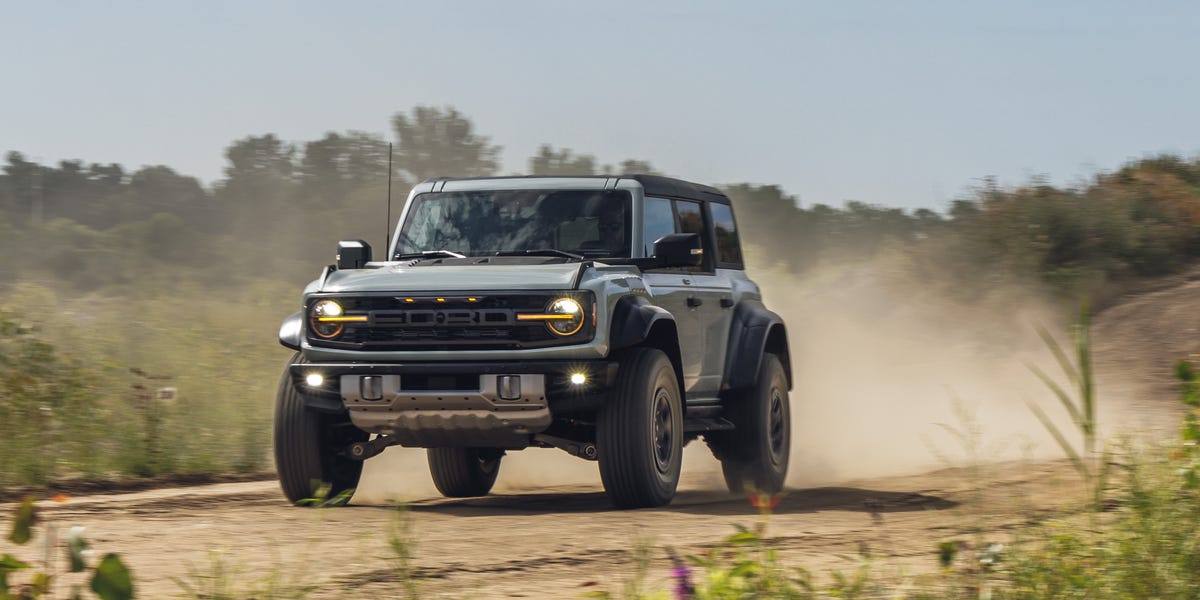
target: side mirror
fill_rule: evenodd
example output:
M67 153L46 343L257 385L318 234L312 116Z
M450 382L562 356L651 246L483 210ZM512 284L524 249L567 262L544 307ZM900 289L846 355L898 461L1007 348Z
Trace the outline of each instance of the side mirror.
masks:
M704 260L702 242L698 233L681 233L679 234L668 234L654 242L654 257L659 265L665 267L677 267L700 266Z
M364 268L366 264L372 260L372 250L370 245L366 242L362 240L351 240L347 241L340 241L337 246L336 265L339 270L350 269L360 269Z

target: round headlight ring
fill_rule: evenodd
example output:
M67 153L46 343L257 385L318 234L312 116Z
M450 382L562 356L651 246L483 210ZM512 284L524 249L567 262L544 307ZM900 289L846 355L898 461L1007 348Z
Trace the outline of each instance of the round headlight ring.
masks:
M546 325L551 332L560 336L569 336L579 332L582 328L584 323L584 313L582 305L576 299L563 297L553 300L547 308L547 315L568 315L573 318L560 318L546 321Z
M319 322L319 317L335 317L342 316L344 311L340 304L333 300L321 300L314 304L310 312L310 326L314 334L323 339L331 339L340 335L344 330L344 325L340 323Z

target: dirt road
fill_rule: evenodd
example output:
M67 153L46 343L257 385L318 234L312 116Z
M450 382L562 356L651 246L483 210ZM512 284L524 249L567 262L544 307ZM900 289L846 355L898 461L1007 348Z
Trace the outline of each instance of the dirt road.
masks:
M333 510L307 510L286 506L275 482L249 482L75 498L62 503L42 502L46 523L86 526L87 536L99 552L120 552L134 571L141 598L171 597L182 592L174 577L196 586L201 580L187 572L236 577L242 590L275 571L283 582L321 585L318 597L362 598L395 595L400 586L390 565L386 535L400 515L388 506L357 505ZM575 485L520 492L511 491L480 499L455 501L425 497L411 501L417 568L423 595L435 597L575 597L596 589L618 590L634 569L632 550L639 541L672 548L681 555L700 554L732 532L734 523L752 527L758 518L746 498L708 489L712 481L706 477L690 477L672 506L661 510L613 511L597 485ZM849 482L836 487L791 490L777 508L768 528L787 562L820 571L855 568L853 558L867 552L880 557L881 569L929 570L935 567L935 543L952 539L971 539L966 530L986 523L988 540L1002 539L1008 529L1069 499L1063 488L1074 480L1062 464L1044 463L995 466L981 473L955 468L918 476ZM664 581L669 564L663 550L654 550L650 582ZM213 568L213 552L227 563L223 571Z

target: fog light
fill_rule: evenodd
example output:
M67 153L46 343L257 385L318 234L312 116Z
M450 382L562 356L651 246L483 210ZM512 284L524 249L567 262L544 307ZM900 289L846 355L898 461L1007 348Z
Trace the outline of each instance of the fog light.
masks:
M318 373L311 373L306 376L305 380L308 386L313 387L320 387L324 383L324 379L322 375Z
M586 375L582 373L575 373L570 375L570 382L575 385L583 385L586 381Z

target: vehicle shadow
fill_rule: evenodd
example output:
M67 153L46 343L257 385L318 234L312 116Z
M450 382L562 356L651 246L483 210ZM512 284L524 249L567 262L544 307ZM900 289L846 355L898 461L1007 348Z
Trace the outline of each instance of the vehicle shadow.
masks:
M411 511L468 517L483 516L615 512L604 492L578 493L539 493L505 493L466 499L433 499L416 501L408 505ZM869 513L887 513L949 509L959 505L956 501L919 492L878 490L847 487L822 487L818 488L785 490L772 512L776 514L800 514L824 511L849 511ZM722 491L692 491L680 491L672 504L661 508L645 510L716 516L753 515L759 513L746 495L737 495Z

